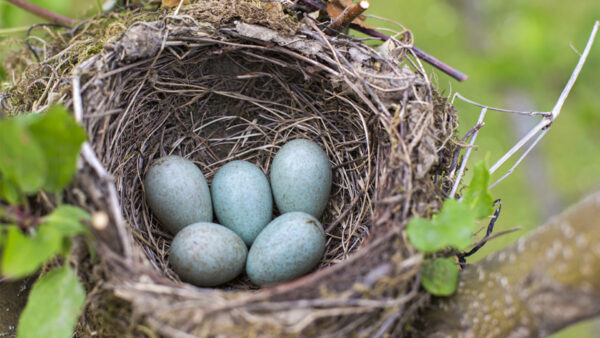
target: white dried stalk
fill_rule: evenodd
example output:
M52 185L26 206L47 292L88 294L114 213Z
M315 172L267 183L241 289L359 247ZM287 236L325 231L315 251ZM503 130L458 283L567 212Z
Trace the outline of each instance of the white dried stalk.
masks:
M97 157L89 142L84 142L81 148L81 156L94 170L101 180L106 181L108 188L108 201L111 212L115 220L117 230L122 243L124 257L128 260L132 258L133 250L130 244L126 239L125 221L122 215L117 192L114 182L114 178L108 173ZM72 90L74 115L77 122L81 123L83 116L83 110L80 86L80 80L79 76L75 75L72 80Z
M600 21L596 21L583 52L580 56L579 60L562 92L553 108L551 112L531 112L511 110L491 107L484 105L468 99L457 93L453 96L452 103L456 97L467 103L486 109L503 112L524 115L535 116L540 115L544 118L536 125L506 153L490 168L490 174L492 174L497 170L516 153L532 139L537 135L538 136L523 153L512 167L498 180L491 185L490 188L495 186L504 179L509 176L547 132L560 113L563 106L587 59L592 47L600 25ZM457 184L456 183L451 192L450 197L454 196ZM465 157L470 153L471 147L468 148ZM460 182L460 174L456 181ZM464 159L461 168L465 164Z

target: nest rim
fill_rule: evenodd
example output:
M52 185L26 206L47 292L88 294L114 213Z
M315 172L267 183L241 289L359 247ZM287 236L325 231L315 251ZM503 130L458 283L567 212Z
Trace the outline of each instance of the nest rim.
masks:
M163 254L157 265L147 253L148 246L142 243L141 250L136 246L150 238L140 238L136 231L128 228L127 224L137 225L128 214L127 205L118 202L127 199L127 194L122 192L132 187L123 187L124 178L128 176L130 184L138 186L142 184L145 171L157 154L172 154L180 150L166 151L164 145L168 141L185 147L185 142L178 137L162 138L160 147L146 145L133 152L139 152L143 148L151 150L140 159L136 159L132 169L125 175L115 174L123 164L108 164L111 156L106 153L122 148L128 149L118 142L107 142L105 132L91 132L93 131L113 129L116 134L127 135L124 125L128 123L118 111L109 109L97 113L98 108L107 103L101 98L91 99L89 92L94 85L94 81L99 81L123 83L116 78L121 72L130 77L135 69L128 65L145 62L146 70L161 66L163 62L159 56L166 52L171 46L165 48L165 40L152 41L151 49L158 52L154 57L142 56L140 61L135 60L140 56L132 55L118 43L114 47L109 45L103 52L77 64L73 72L72 97L63 99L73 107L77 118L85 124L90 135L94 135L90 140L91 147L83 152L83 156L87 163L84 172L100 179L94 185L102 187L95 189L106 192L109 197L100 202L91 203L97 205L104 204L116 229L116 234L98 234L101 241L101 250L104 254L105 274L109 271L116 271L117 276L105 276L105 278L122 281L126 284L148 279L157 289L164 288L163 292L173 297L181 297L200 302L206 306L206 301L197 300L210 294L212 299L222 301L221 305L212 308L208 306L202 317L232 309L238 306L249 306L251 303L255 311L265 311L260 304L293 304L295 299L315 299L313 306L318 307L318 299L328 304L335 304L335 300L328 300L327 292L323 290L306 290L315 285L321 284L336 275L352 268L353 263L370 257L383 256L377 259L387 263L378 265L372 269L366 269L363 280L373 287L377 284L381 284L381 278L392 275L397 278L395 286L386 290L386 286L379 286L384 289L366 297L376 299L383 297L400 298L399 302L379 301L365 307L374 306L378 309L392 307L412 307L413 312L419 307L427 296L418 292L418 284L415 279L421 259L407 242L402 233L402 229L411 215L432 213L439 205L441 183L433 186L431 182L427 183L431 201L425 205L421 205L425 192L410 185L402 187L397 180L388 176L398 173L405 173L408 169L411 180L418 181L423 179L413 179L411 171L416 170L411 162L411 158L406 159L395 155L394 149L401 153L418 152L419 134L428 132L425 127L421 130L403 130L402 124L406 123L405 127L419 125L433 126L445 132L439 134L447 136L443 139L434 139L436 148L435 156L445 154L439 166L446 165L452 152L452 130L456 127L453 112L442 98L434 97L427 81L423 81L417 76L413 78L414 83L401 91L397 90L392 94L379 90L380 81L388 81L390 75L399 76L404 73L392 70L379 79L375 73L365 75L374 85L366 84L357 78L347 78L342 81L335 80L335 74L342 75L349 65L334 60L341 53L351 60L352 48L358 47L346 41L330 38L324 41L317 31L309 34L307 30L302 30L302 34L311 43L319 43L322 47L320 52L329 57L329 61L321 55L321 59L317 62L311 61L311 56L304 55L296 49L283 47L281 41L262 41L253 36L251 31L246 31L247 37L240 34L240 25L230 22L222 28L207 32L214 35L208 39L199 38L195 34L199 32L189 28L190 22L185 22L185 16L193 16L192 23L199 17L192 7L181 11L182 19L175 24L169 23L164 19L162 29L159 24L156 29L160 37L164 30L169 30L169 24L182 27L192 31L194 39L182 35L179 46L183 49L192 48L194 43L202 43L223 46L233 46L242 42L252 45L251 52L266 51L264 54L254 55L256 59L276 65L282 63L281 59L292 58L299 64L318 74L314 77L324 82L321 87L324 92L337 86L344 89L331 95L329 99L316 100L312 101L300 95L294 100L304 102L308 107L312 103L324 104L329 100L335 100L350 111L357 113L352 123L357 124L353 130L360 132L365 130L366 148L361 149L364 159L361 165L368 168L366 189L362 188L344 204L337 208L338 217L329 217L330 224L323 223L325 229L338 227L354 209L344 207L350 205L363 204L362 210L358 215L363 218L369 217L367 226L377 225L380 235L371 236L373 232L368 227L360 241L356 241L352 250L342 249L342 259L338 262L320 267L315 271L297 280L257 291L251 288L238 288L234 287L222 289L202 289L179 283L178 279L169 270L166 260L164 241L172 236L156 227L156 222L148 211L146 204L142 198L142 215L147 215L142 220L150 236L155 232L163 238L163 242L151 245L153 251ZM270 157L264 154L255 155L252 151L265 151L274 149L289 139L303 135L317 141L322 146L329 156L336 155L336 146L345 144L345 140L332 139L324 141L325 134L331 137L333 129L340 127L312 111L313 117L322 124L299 124L292 119L294 127L302 127L303 133L287 134L283 138L248 149L249 159L264 156L262 160L256 163L265 173L269 167L269 162L275 154L270 150ZM139 289L139 295L130 286L122 289L112 283L113 290L119 290L120 297L135 304L134 297L157 290ZM360 46L358 58L365 54L374 58L373 64L382 60L396 67L400 66L400 61L383 58L368 46ZM233 156L228 156L215 161L206 167L210 169L208 173L201 167L209 182L218 165L232 159L246 159ZM146 311L141 311L134 306L133 312L138 311L140 316L145 316L147 322L151 323L156 320L152 326L158 330L165 318L158 316L153 318ZM399 192L416 188L414 195L417 202L411 201L411 197L407 198L398 198ZM89 119L107 120L107 118L115 124L111 126L97 124L90 128ZM272 117L281 115L281 107L277 104L267 109ZM251 106L264 108L265 103L261 100L244 98ZM180 56L185 54L172 53L170 61L181 68ZM354 163L353 160L333 162L335 170L343 169L345 164ZM384 138L385 149L380 149L370 143L374 142L379 143L379 137ZM407 98L411 93L420 92L423 97L415 100ZM129 114L129 121L139 119L147 114ZM249 139L239 137L231 148L239 148L239 144ZM219 119L233 121L240 116L220 116ZM341 288L349 292L357 286L351 283ZM179 154L189 157L200 150L181 152ZM377 126L376 137L370 137L369 129ZM278 47L274 48L280 53L276 58L270 49L274 43ZM246 118L241 125L248 126L257 123ZM333 179L338 188L348 183L350 179L340 182ZM400 206L400 213L387 205L393 203ZM156 86L161 80L145 75ZM395 161L393 168L384 166L385 161ZM392 110L389 102L396 102L399 109ZM371 215L365 215L364 205L371 209ZM81 179L76 183L86 186L90 184ZM431 114L441 112L443 116L433 118ZM139 90L136 94L145 97L147 93ZM306 76L306 70L299 70L300 76ZM255 132L259 134L265 134L259 127ZM168 329L163 329L164 334L171 335ZM354 229L358 229L362 225L359 221ZM396 318L397 327L403 321ZM142 23L138 26L148 27L147 23ZM340 48L335 51L329 51L328 48ZM408 168L399 168L409 162ZM385 204L386 208L379 208L380 203ZM127 156L117 156L113 158L122 159ZM410 136L399 136L404 132ZM222 121L208 121L217 124ZM202 7L200 11L205 11L207 7ZM132 200L140 201L139 194L137 198ZM371 294L363 289L365 295ZM358 69L362 72L371 70ZM416 116L421 111L423 116ZM353 182L353 187L360 185ZM261 5L253 5L262 9ZM112 52L111 58L106 56ZM95 107L98 102L103 103ZM192 130L196 129L192 123ZM321 112L320 108L314 111ZM183 118L185 113L178 117ZM202 160L196 163L203 164ZM223 127L227 129L232 125ZM399 290L392 291L394 287ZM379 66L385 68L385 64ZM110 74L109 78L104 74Z

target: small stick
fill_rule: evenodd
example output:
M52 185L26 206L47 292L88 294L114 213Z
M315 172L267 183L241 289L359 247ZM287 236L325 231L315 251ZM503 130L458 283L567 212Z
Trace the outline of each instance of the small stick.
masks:
M487 106L469 99L460 94L461 93L456 92L453 97L451 103L454 104L455 97L463 101L472 105L482 108L486 108L490 110L501 112L510 113L521 115L532 116L540 115L544 117L548 117L552 115L550 112L521 111Z
M538 143L541 138L545 135L545 131L549 128L560 113L563 105L580 73L589 55L597 33L600 27L600 21L596 21L589 37L584 51L580 56L579 60L568 81L551 112L551 116L546 116L535 126L531 129L529 133L520 140L503 156L490 168L490 174L493 173L539 132L545 130L534 142L534 145ZM509 170L509 174L514 170L519 163L523 160L524 156L521 156L513 167ZM524 155L528 154L532 147L530 147L525 151ZM502 180L508 176L504 175L500 180ZM493 184L495 185L500 181L498 181Z
M426 53L414 45L411 49L415 54L419 58L423 60L436 68L462 82L468 79L467 75L455 69L444 63L438 59Z
M70 18L61 15L35 5L27 1L23 0L5 0L22 9L35 15L53 22L68 25L72 25L74 22L74 20Z
M412 46L410 49L419 59L423 60L431 65L436 68L459 81L462 82L468 79L467 75L455 69L436 58L423 51L416 46ZM359 25L355 24L350 24L350 28L354 29L370 36L378 38L382 40L382 41L386 41L390 39L390 36L369 28L363 27Z
M467 75L455 69L414 46L411 49L416 56L426 62L457 80L462 82L468 79ZM355 24L350 21L349 26L350 28L384 41L390 40L390 36L372 29ZM325 11L327 10L326 6L312 0L297 0L313 8Z
M334 31L340 31L346 27L365 11L369 8L370 4L367 0L363 0L357 3L345 8L343 12L337 17L333 19L328 28Z
M537 144L549 130L547 127L546 129L542 130L542 131L538 136L523 153L520 157L506 173L499 179L491 185L490 184L489 189L491 189L511 174L514 170L529 153Z

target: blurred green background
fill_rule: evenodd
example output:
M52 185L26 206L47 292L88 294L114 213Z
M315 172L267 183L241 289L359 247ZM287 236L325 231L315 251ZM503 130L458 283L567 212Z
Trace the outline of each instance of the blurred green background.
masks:
M416 46L471 76L467 82L459 83L427 66L439 86L446 94L458 92L469 98L487 105L520 110L550 111L579 58L577 52L583 50L595 20L600 20L600 0L581 0L574 2L555 0L503 1L489 0L372 0L371 8L368 13L396 20L414 33ZM518 238L589 193L600 188L600 53L600 40L595 45L579 79L566 103L560 116L542 142L511 176L492 190L494 197L503 199L503 210L497 225L496 232L518 226L523 230L495 240L487 244L474 259L478 259L513 242ZM479 150L474 153L471 163L481 160L488 154L491 165L539 120L490 111L478 139ZM99 2L95 0L32 0L31 2L67 16L82 18L98 11ZM0 0L0 40L7 36L1 29L24 27L42 21L5 2ZM475 122L479 113L478 108L456 101L463 135ZM587 322L566 330L557 336L598 337L598 322ZM395 25L371 18L366 21L373 26L400 30ZM498 179L513 163L506 163L492 179ZM10 34L13 38L23 36L18 34Z

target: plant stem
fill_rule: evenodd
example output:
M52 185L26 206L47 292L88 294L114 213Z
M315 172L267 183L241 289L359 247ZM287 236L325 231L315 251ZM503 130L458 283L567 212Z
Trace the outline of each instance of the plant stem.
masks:
M21 33L28 32L26 31L30 28L28 27L15 27L17 28L12 28L0 29L0 35L8 35L12 34Z
M455 69L436 58L423 51L416 46L412 46L411 51L420 59L426 62L445 73L459 81L464 81L468 79L467 75ZM387 35L370 28L366 28L356 24L350 24L350 28L354 29L370 36L378 38L383 41L387 41L391 37Z
M67 25L72 25L74 22L74 20L70 18L61 15L35 5L24 0L5 0L22 9L35 15L48 20L52 22L59 23Z

